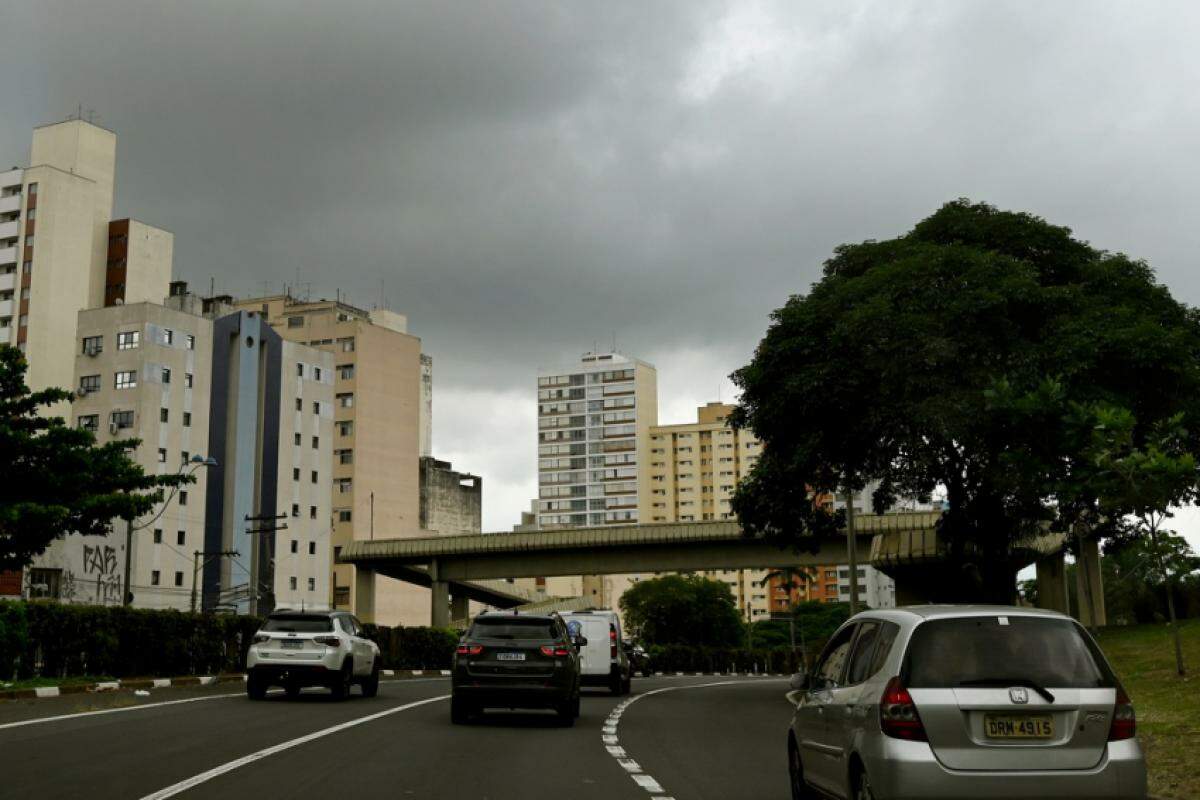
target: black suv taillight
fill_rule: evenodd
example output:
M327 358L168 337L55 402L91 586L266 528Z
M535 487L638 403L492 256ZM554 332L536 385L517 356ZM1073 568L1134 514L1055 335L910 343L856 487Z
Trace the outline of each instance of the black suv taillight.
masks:
M337 648L340 644L340 640L334 636L319 636L312 639L315 643L330 647Z

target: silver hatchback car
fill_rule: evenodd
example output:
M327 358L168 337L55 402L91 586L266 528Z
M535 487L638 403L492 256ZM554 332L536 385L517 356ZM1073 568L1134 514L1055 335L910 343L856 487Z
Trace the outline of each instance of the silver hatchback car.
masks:
M1136 737L1134 708L1102 653L1085 629L1069 617L1053 612L1002 606L919 606L866 612L854 616L833 635L809 674L794 675L789 697L796 706L787 742L793 800L830 796L858 800L958 798L1146 798L1146 769Z

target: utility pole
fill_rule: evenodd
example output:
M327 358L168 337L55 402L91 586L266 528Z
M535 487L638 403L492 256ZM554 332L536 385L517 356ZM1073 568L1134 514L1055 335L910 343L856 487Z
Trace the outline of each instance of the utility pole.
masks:
M268 549L266 540L261 539L252 544L253 551L258 557L252 559L253 572L250 577L251 595L250 599L251 605L250 611L253 615L259 612L259 599L265 599L268 613L275 605L274 580L274 538L270 542L269 553L263 554ZM287 524L277 522L286 518L286 514L268 515L247 515L243 518L247 525L246 533L250 535L273 534L288 528ZM264 555L270 555L271 571L271 583L265 587L261 578L261 570L264 563Z
M131 578L131 557L133 530L133 520L128 518L126 528L124 579L123 606L128 607L132 601L132 596L130 580Z
M236 551L225 551L203 552L198 550L194 552L194 563L190 605L192 614L197 611L197 582L199 572L202 566L206 566L211 558L228 557L236 557L240 556L240 552ZM204 557L205 561L201 565L200 558Z
M844 494L846 506L846 523L847 547L850 576L850 615L858 614L859 606L857 571L858 560L857 555L857 543L854 522L854 493L848 486Z

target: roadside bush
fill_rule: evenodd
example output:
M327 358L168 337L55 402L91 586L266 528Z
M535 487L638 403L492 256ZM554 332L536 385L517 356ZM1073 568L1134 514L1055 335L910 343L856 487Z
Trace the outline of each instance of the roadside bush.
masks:
M244 668L247 652L263 620L249 616L222 616L175 611L77 605L38 601L0 602L0 679L41 677L110 676L118 678L173 676L238 672ZM365 625L367 635L380 645L384 669L448 669L458 636L453 630L422 627L385 627Z

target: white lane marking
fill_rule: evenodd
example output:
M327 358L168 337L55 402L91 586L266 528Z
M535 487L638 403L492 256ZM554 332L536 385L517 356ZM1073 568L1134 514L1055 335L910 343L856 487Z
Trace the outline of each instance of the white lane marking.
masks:
M651 775L645 773L637 762L629 756L623 747L619 746L618 725L625 710L633 703L643 698L660 693L689 689L742 684L748 681L720 681L706 683L666 687L652 690L632 696L618 704L610 713L603 724L601 739L607 751L640 787L653 795L651 800L674 800L674 798L659 794L665 790Z
M227 693L156 702L124 707L71 713L30 719L7 723L0 723L0 730L93 716L128 712L181 704L245 696L244 691L233 693ZM393 683L406 685L410 684L440 681L440 678L418 679L410 679L384 682L389 685ZM281 694L282 690L271 690L268 694Z
M449 699L451 695L443 695L402 705L320 730L258 751L218 766L145 796L140 800L164 800L186 791L210 780L262 759L320 738L400 712L439 701Z

